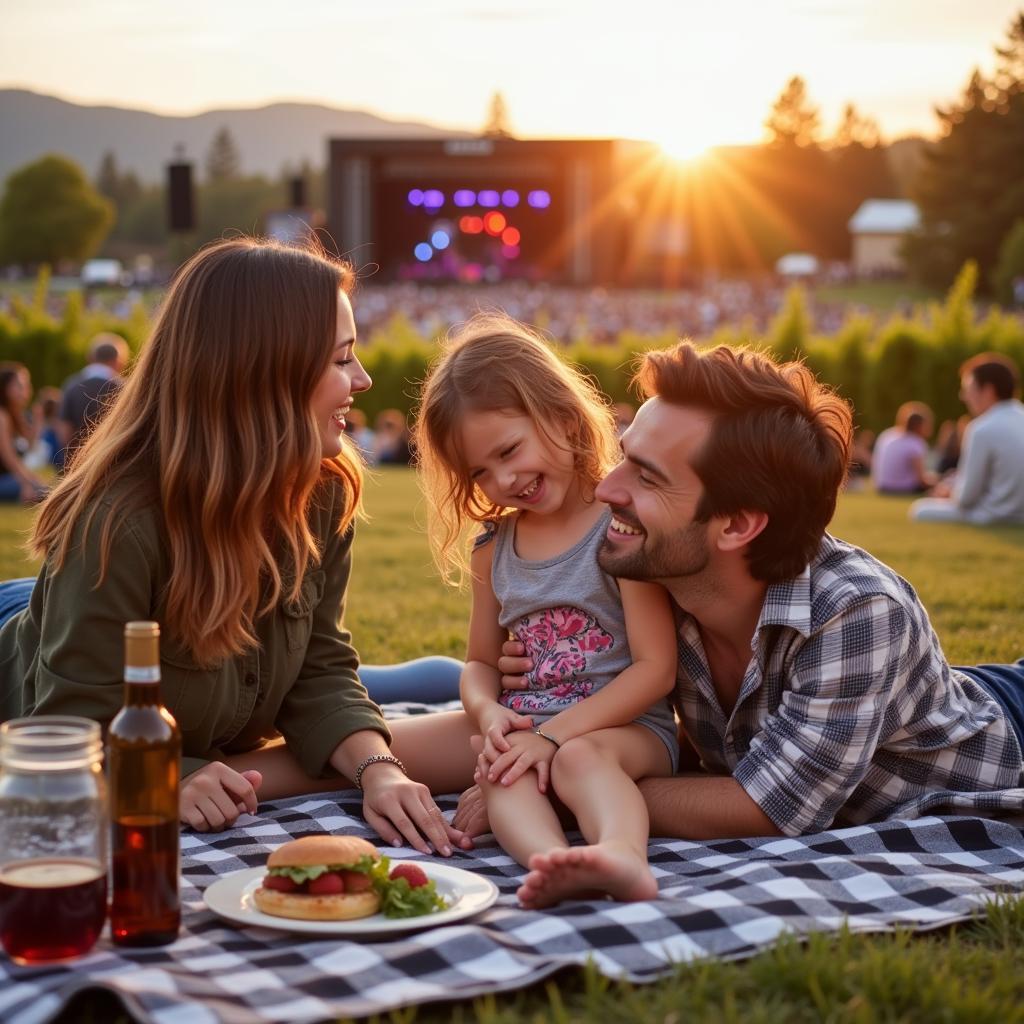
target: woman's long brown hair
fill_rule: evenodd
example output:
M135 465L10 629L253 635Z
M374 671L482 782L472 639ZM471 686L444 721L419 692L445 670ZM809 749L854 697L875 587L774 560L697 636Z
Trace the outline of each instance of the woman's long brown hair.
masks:
M47 558L54 574L74 555L70 541L81 522L83 543L95 516L101 517L99 586L109 569L113 532L124 516L152 502L159 507L168 545L170 576L162 601L165 628L202 664L213 664L255 645L254 620L282 599L297 599L305 570L321 556L309 524L309 511L325 474L345 480L347 502L338 530L346 530L358 507L362 480L358 458L347 448L335 459L322 459L320 432L309 405L313 391L334 355L339 289L349 291L353 280L349 268L318 253L245 237L213 243L186 262L170 289L137 365L102 420L76 455L72 467L41 506L31 541L33 552Z

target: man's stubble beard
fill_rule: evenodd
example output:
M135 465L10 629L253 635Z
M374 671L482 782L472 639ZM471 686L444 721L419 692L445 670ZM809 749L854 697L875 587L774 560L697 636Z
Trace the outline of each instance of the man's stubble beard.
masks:
M600 567L614 577L642 581L663 581L700 576L707 569L710 558L702 523L690 523L685 530L671 538L662 538L652 544L647 536L639 549L629 553L617 554L613 543L605 539L599 549L597 557Z

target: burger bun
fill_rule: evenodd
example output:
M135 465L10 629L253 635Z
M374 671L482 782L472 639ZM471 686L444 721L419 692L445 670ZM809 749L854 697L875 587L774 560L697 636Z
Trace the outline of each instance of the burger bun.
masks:
M376 913L380 907L380 898L374 890L368 890L364 892L328 895L317 895L290 893L267 889L261 886L252 892L255 905L262 912L270 915L292 919L329 921L348 920L366 917Z

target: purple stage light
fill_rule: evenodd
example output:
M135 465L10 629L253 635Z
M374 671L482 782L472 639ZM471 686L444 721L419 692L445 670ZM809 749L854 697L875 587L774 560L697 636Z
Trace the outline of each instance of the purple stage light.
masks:
M472 190L464 189L459 189L454 193L453 200L455 205L462 208L474 206L476 200L476 194Z
M518 206L520 199L519 193L513 189L508 189L502 192L501 199L502 205L511 208Z
M527 200L530 206L536 209L545 209L549 207L551 202L550 194L545 190L534 190L529 193Z
M419 206L423 204L424 198L424 194L422 190L418 189L411 189L408 193L407 199L410 205Z
M428 189L423 194L423 206L428 209L439 209L445 204L445 197L444 193L436 189Z
M496 190L488 189L479 191L477 198L479 205L486 207L495 207L499 205L500 199L499 194Z

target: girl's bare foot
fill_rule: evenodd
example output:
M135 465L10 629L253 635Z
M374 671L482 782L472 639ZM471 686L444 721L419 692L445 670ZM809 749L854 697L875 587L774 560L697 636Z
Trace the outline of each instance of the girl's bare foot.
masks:
M536 854L529 859L530 870L517 894L522 906L531 909L538 909L556 904L566 899L606 895L623 902L655 899L658 893L657 884L644 857L625 844L606 842L598 845L568 848L556 848L544 854Z

